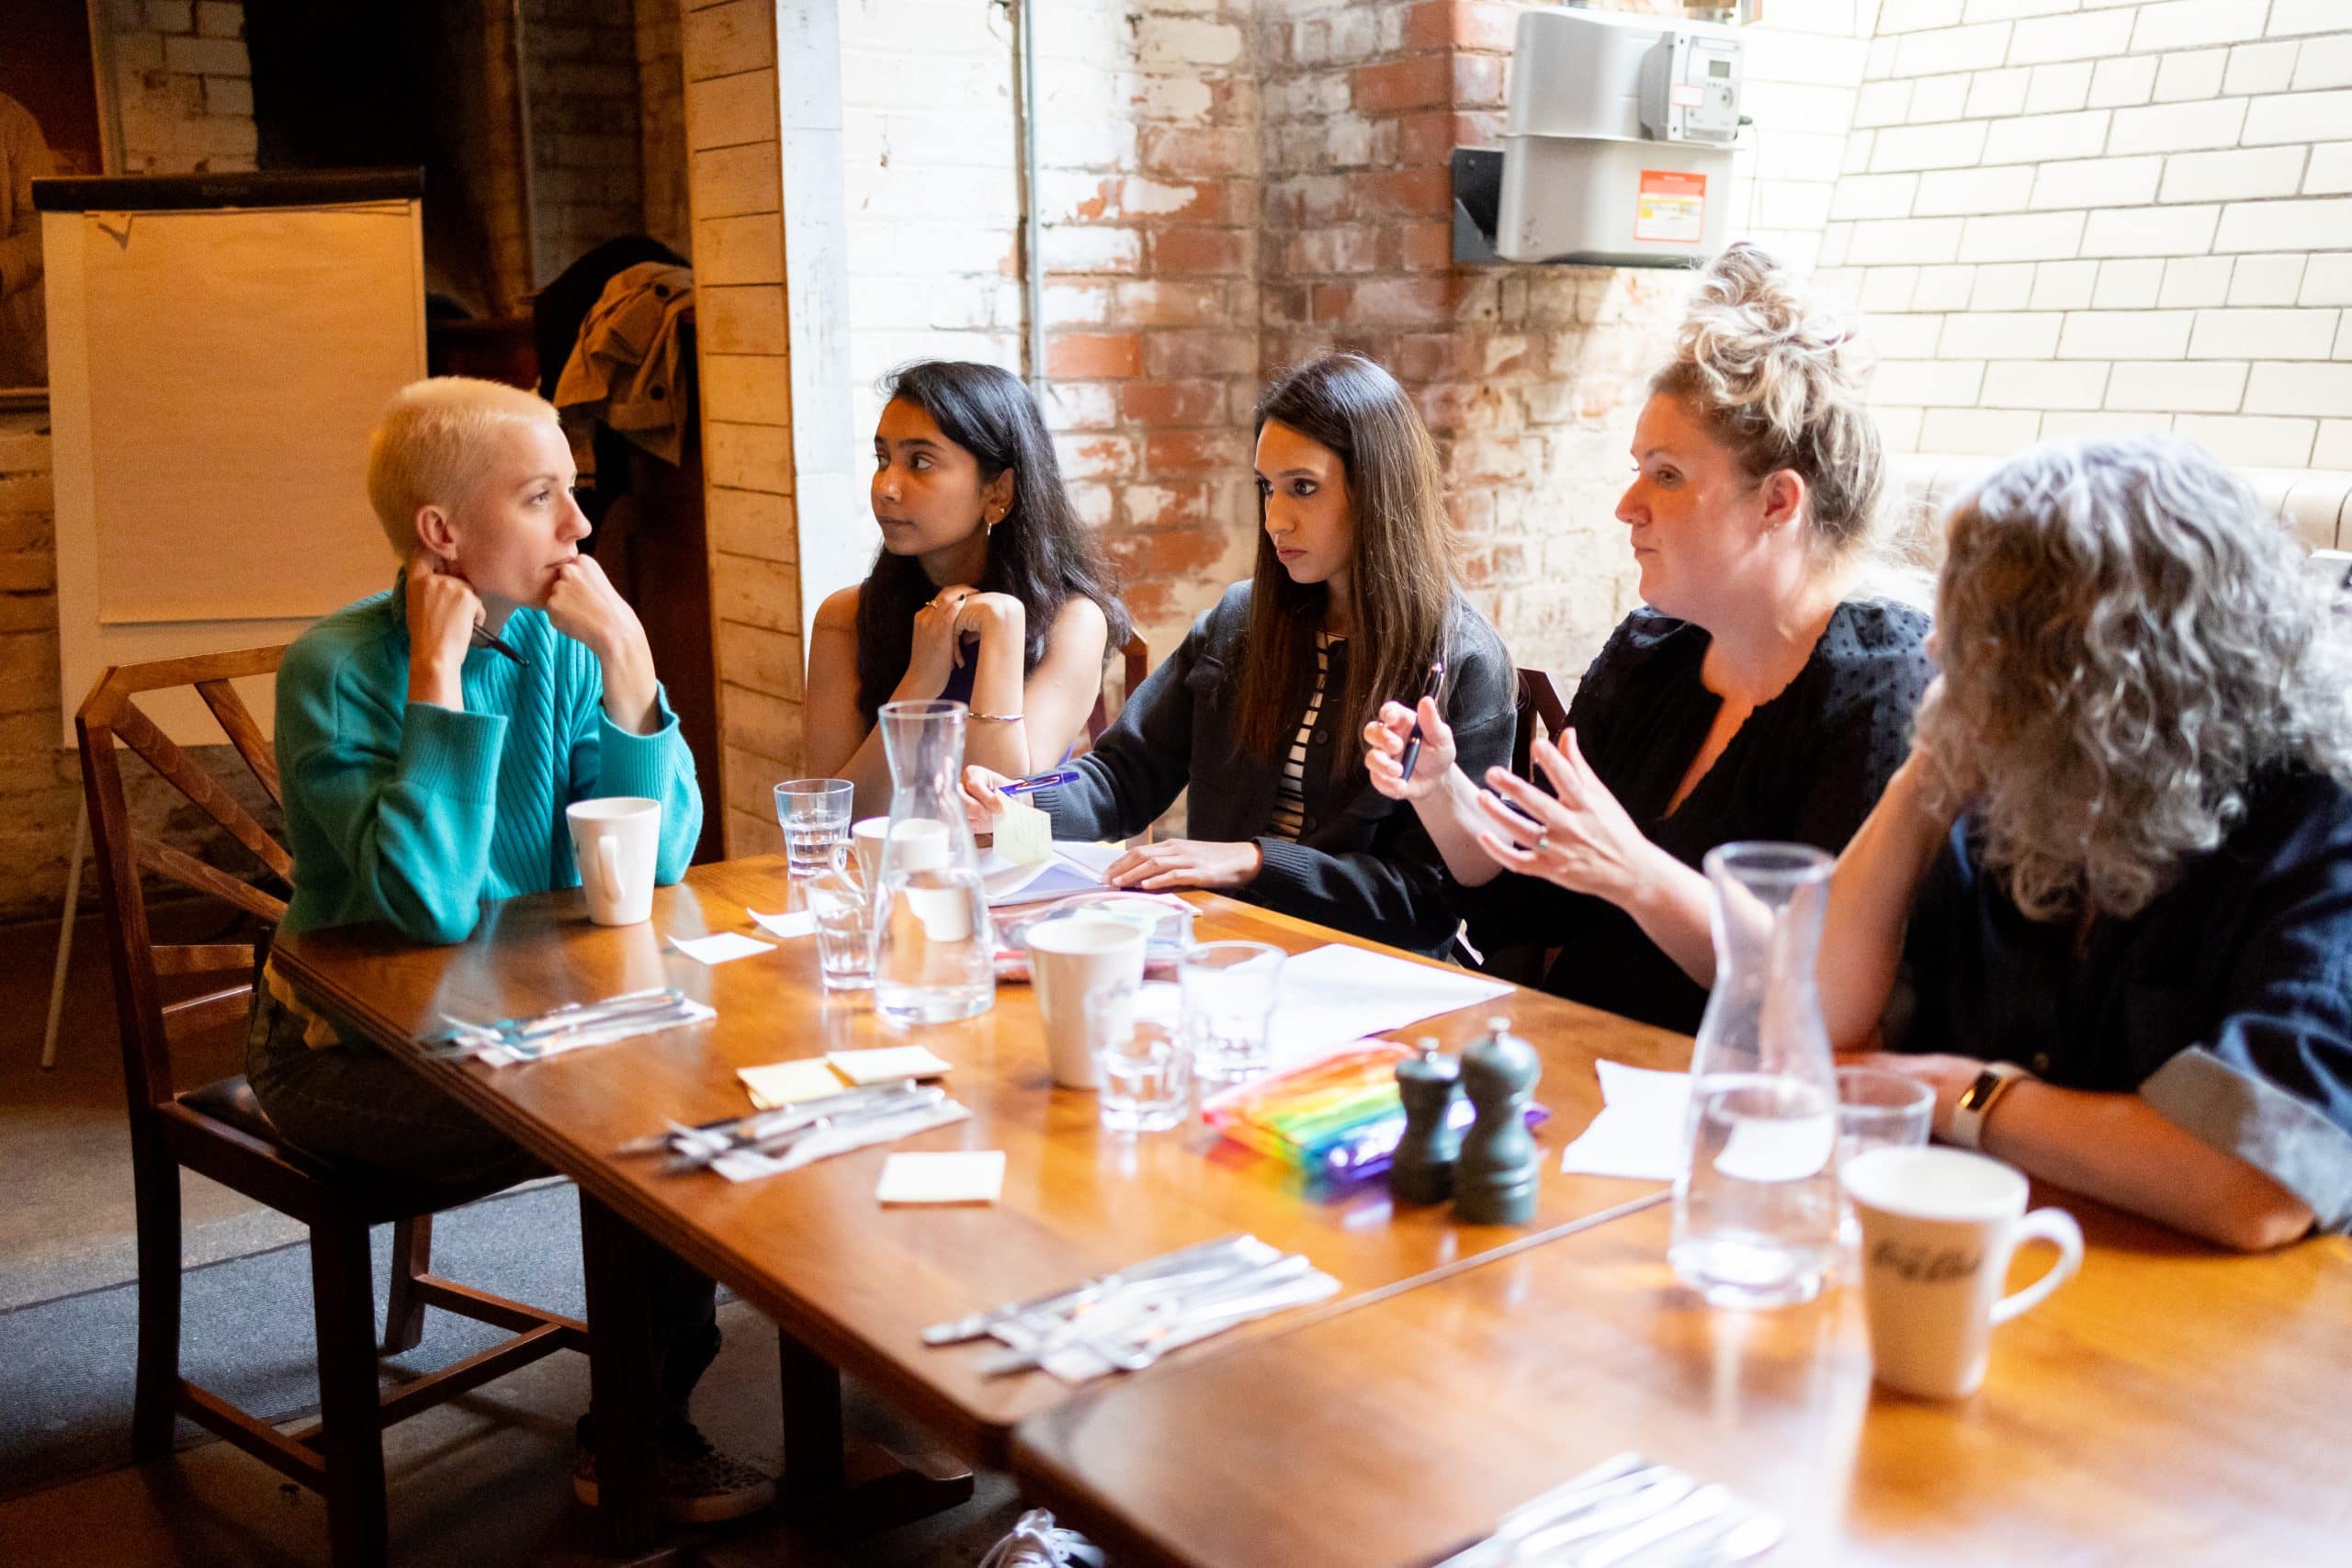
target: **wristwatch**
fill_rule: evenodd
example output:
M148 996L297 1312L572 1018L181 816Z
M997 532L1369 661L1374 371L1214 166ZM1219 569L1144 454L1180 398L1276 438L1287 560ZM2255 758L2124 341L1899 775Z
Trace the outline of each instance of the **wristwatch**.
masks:
M2023 1066L2011 1062L1996 1061L1988 1063L1959 1098L1951 1119L1947 1140L1957 1146L1972 1150L1980 1149L1984 1122L1996 1102L2018 1080L2032 1079L2035 1076Z

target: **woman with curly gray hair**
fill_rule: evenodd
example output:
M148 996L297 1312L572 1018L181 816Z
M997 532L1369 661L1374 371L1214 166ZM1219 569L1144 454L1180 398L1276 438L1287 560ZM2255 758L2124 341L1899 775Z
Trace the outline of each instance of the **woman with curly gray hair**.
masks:
M2227 468L2187 442L2156 436L2041 448L2008 462L1953 506L1937 604L1943 680L1922 706L1915 749L1838 863L1820 974L1833 1039L1860 1044L1882 1021L1891 1066L1935 1086L1937 1134L1997 1155L2031 1173L2227 1246L2255 1249L2352 1225L2352 657L2329 597L2303 574L2294 543Z

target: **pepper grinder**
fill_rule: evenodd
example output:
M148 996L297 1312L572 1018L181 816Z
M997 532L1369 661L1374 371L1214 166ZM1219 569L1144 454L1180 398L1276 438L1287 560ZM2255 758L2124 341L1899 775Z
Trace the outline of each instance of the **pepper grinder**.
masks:
M1440 1054L1435 1038L1419 1040L1419 1055L1400 1061L1395 1069L1406 1122L1388 1171L1388 1185L1394 1200L1400 1204L1426 1205L1443 1201L1453 1194L1456 1159L1462 1138L1450 1123L1459 1079L1457 1062Z
M1475 1120L1461 1145L1454 1179L1455 1216L1459 1223L1479 1224L1525 1224L1533 1218L1540 1174L1540 1153L1525 1124L1525 1111L1541 1073L1540 1057L1527 1042L1508 1032L1509 1020L1498 1016L1487 1021L1487 1032L1464 1048L1460 1066L1460 1084L1474 1107Z

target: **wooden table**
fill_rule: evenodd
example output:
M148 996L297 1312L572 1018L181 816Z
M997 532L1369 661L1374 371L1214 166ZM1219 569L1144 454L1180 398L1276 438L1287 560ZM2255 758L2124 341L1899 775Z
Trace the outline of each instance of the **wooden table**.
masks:
M1583 1226L1658 1195L1656 1185L1562 1175L1555 1152L1600 1110L1595 1055L1668 1068L1686 1063L1688 1040L1530 991L1413 1028L1458 1047L1495 1011L1509 1013L1545 1058L1539 1097L1553 1109L1536 1224L1526 1229L1456 1226L1444 1208L1392 1213L1380 1186L1340 1202L1314 1201L1269 1163L1223 1146L1198 1130L1129 1140L1100 1132L1093 1096L1053 1089L1032 992L1013 985L981 1019L914 1033L956 1066L947 1085L973 1117L891 1147L1004 1149L1009 1158L1002 1199L991 1207L881 1210L872 1195L885 1149L865 1150L754 1183L659 1176L656 1160L612 1158L611 1149L673 1119L693 1122L747 1110L738 1067L894 1041L865 998L825 996L811 939L786 942L775 953L707 968L668 949L662 938L752 929L745 910L784 908L787 880L779 856L703 866L657 897L650 924L618 929L590 925L577 891L523 897L490 908L469 942L420 948L386 928L358 927L288 935L275 952L282 972L581 1186L599 1408L627 1408L644 1393L642 1370L605 1348L642 1334L607 1335L603 1320L635 1323L644 1308L626 1294L639 1236L671 1248L755 1305L816 1358L859 1377L974 1461L1001 1461L1013 1423L1069 1398L1072 1390L1040 1372L989 1381L978 1373L986 1348L925 1348L920 1327L1232 1230L1307 1255L1344 1287L1324 1312ZM675 985L718 1009L716 1022L509 1068L424 1060L411 1042L444 1027L444 1014L483 1021L659 984ZM1221 897L1196 895L1198 937L1266 940L1295 951L1349 938ZM650 1502L637 1491L642 1448L605 1462L620 1537L650 1529ZM1275 1318L1168 1359L1167 1369L1293 1321ZM789 1468L824 1465L787 1437Z
M1114 1548L1121 1563L1393 1565L1427 1563L1488 1532L1506 1511L1610 1455L1633 1449L1782 1513L1791 1533L1771 1561L1810 1568L1835 1563L2297 1563L2343 1561L2352 1531L2352 1244L2335 1236L2253 1258L2223 1255L2068 1194L2037 1193L2081 1217L2091 1247L2083 1271L2041 1306L1997 1330L1987 1384L1972 1401L1941 1405L1873 1391L1857 1290L1776 1314L1708 1310L1674 1286L1664 1259L1670 1214L1663 1207L1149 1377L1106 1387L1023 1424L1013 1456L1024 1489ZM2018 1258L2013 1285L2047 1265L2045 1247Z

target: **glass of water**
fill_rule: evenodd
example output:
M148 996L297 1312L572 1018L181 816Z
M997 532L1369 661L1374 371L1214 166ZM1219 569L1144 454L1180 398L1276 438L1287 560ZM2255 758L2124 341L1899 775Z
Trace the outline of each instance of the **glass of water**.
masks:
M870 989L874 983L873 952L874 906L869 887L855 874L854 861L844 858L819 873L805 885L808 908L814 916L823 986L829 991Z
M832 866L848 850L854 784L848 780L808 778L786 781L775 785L775 810L783 832L789 873L796 883L814 876Z
M1935 1101L1934 1089L1920 1080L1883 1068L1842 1067L1837 1070L1838 1163L1841 1169L1861 1155L1881 1147L1924 1146L1929 1142ZM1844 1256L1849 1262L1860 1261L1860 1228L1849 1201L1840 1190L1840 1236Z
M1184 953L1180 967L1183 1032L1192 1050L1194 1068L1204 1078L1238 1084L1263 1076L1271 1066L1269 1027L1285 951L1269 943L1227 940L1195 945Z
M1099 1116L1105 1130L1125 1134L1167 1131L1183 1124L1192 1111L1193 1055L1182 1028L1179 987L1161 983L1138 986L1115 985L1097 990L1085 998L1087 1042L1097 1069Z

